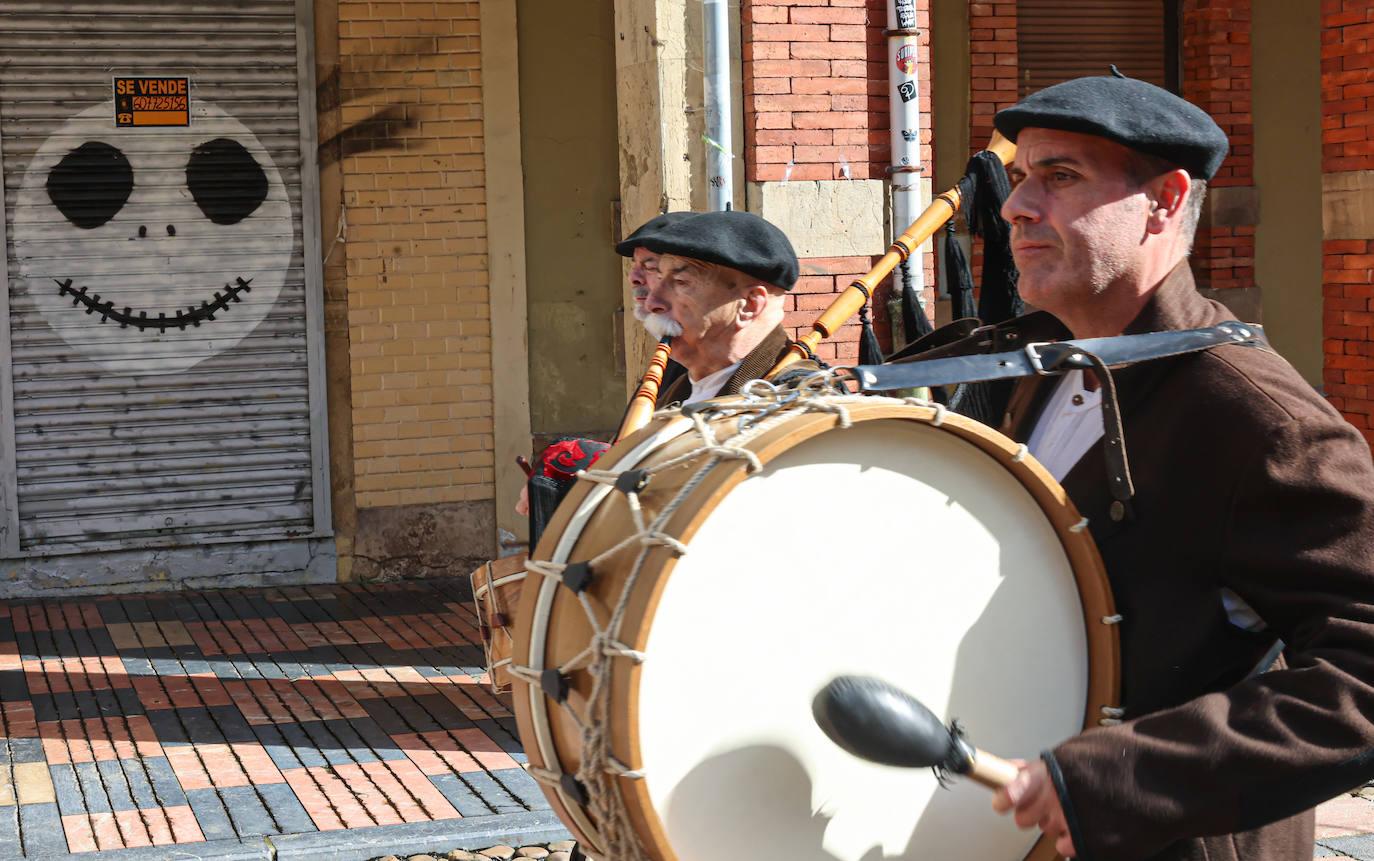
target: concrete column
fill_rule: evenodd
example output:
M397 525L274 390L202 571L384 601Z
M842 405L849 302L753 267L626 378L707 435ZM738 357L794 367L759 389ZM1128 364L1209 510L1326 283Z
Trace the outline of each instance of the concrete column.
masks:
M496 525L525 541L528 537L528 519L513 511L525 477L515 463L515 456L529 453L531 441L523 172L521 146L516 0L481 0L480 17L486 184L486 203L491 307Z
M688 82L687 0L615 0L616 68L621 204L620 223L622 236L662 211L689 209L692 202L691 139L687 112ZM624 289L626 378L627 397L632 394L653 350L654 341L632 318L633 297L626 282Z

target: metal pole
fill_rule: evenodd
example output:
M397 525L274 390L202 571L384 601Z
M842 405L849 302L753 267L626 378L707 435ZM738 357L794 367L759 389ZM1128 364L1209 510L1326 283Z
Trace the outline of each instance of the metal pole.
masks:
M920 143L920 97L917 44L920 31L916 29L915 0L888 0L888 50L890 85L890 125L892 164L888 169L892 206L892 235L894 239L907 229L921 211L920 184L922 171ZM899 279L894 279L893 300L889 307L895 324L901 319L900 306L901 292L915 289L918 301L924 290L924 266L920 255L916 253L915 258L899 264Z
M734 199L733 188L731 111L728 12L726 0L703 0L704 61L705 65L704 84L706 119L705 125L708 189L708 210L719 211L733 208Z

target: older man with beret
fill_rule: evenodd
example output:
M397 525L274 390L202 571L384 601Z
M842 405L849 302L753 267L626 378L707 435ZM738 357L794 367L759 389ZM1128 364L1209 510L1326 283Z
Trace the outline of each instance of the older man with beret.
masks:
M1367 442L1272 349L1232 345L1141 363L1113 372L1134 492L1126 502L1111 492L1099 381L1081 371L1023 381L1013 395L1004 431L1027 444L1089 520L1121 617L1122 710L1029 763L993 803L1023 827L1040 827L1065 855L1097 861L1307 861L1313 856L1313 806L1374 777L1374 471ZM1002 351L1033 341L1208 327L1235 318L1226 308L1198 294L1187 260L1206 185L1228 153L1227 138L1206 113L1178 97L1142 81L1103 75L1052 86L995 115L996 128L1017 144L1011 193L1004 206L1023 297L1042 311L999 325L956 349ZM1031 641L1008 648L1035 650Z
M623 256L658 255L656 278L647 278L645 297L635 314L653 331L673 337L672 355L688 372L661 389L656 405L687 404L714 397L738 393L747 381L766 377L787 350L789 339L782 328L784 295L797 281L800 267L791 243L781 230L757 215L737 211L697 213L670 213L648 222L616 247Z

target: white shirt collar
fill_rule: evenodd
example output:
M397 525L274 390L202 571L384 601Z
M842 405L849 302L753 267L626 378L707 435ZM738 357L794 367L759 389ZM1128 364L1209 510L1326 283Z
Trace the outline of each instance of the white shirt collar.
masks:
M689 381L693 387L690 396L683 401L683 406L714 397L729 378L742 364L742 360L710 374L700 380L692 379L689 373Z

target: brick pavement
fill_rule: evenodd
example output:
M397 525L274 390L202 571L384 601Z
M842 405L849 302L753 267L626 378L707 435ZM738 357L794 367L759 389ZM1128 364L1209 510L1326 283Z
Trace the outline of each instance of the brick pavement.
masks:
M487 694L480 643L463 581L414 581L402 584L302 587L0 602L0 858L100 857L104 861L148 861L170 857L218 859L354 859L546 842L567 837L527 774L508 704ZM1374 859L1374 787L1320 806L1315 859Z
M373 857L388 852L555 840L567 836L527 774L509 707L486 692L484 662L464 582L425 581L418 583L262 589L0 602L0 766L8 780L0 779L0 858L124 851L109 857L162 858L174 844L180 857Z

